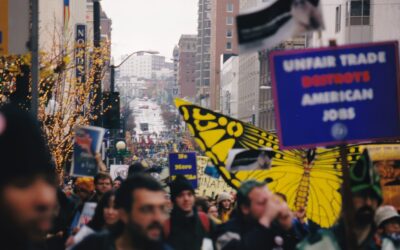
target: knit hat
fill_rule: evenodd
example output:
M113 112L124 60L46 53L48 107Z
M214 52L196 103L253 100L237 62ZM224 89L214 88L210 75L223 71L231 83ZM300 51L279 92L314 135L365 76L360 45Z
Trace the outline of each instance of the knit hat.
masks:
M217 200L217 204L218 204L223 201L226 200L230 200L231 202L232 198L230 194L226 192L223 192L219 194Z
M16 107L10 105L6 105L0 108L0 165L3 167L0 175L0 186L6 185L18 178L29 179L39 175L44 176L55 183L55 170L48 147L41 130L38 121L28 113Z
M94 185L94 181L93 177L79 177L75 182L75 187L86 190L86 191L93 192L95 188Z
M194 189L191 183L182 175L177 175L176 177L170 184L171 200L174 201L177 196L182 192L186 190L188 190L194 193L195 193Z
M397 218L400 224L400 216L396 210L393 206L386 205L380 207L376 210L374 220L376 225L379 227L387 220Z
M357 161L350 169L350 176L351 190L354 194L358 194L363 193L376 198L380 204L383 199L382 197L382 193L380 185L380 179L378 174L373 166L369 156L368 150L364 150L361 156Z

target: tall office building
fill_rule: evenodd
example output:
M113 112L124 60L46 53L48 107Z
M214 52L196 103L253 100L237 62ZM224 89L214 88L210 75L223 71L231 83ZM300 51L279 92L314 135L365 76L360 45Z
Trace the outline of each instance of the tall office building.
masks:
M180 97L184 97L188 98L192 101L194 101L196 95L195 74L196 65L195 59L196 53L197 35L182 35L179 41L179 56L178 71L177 78L180 91Z
M220 108L220 93L221 65L232 55L237 55L238 49L235 19L239 12L239 0L220 0L216 1L212 1L211 16L211 59L210 82L210 107L215 110Z
M210 107L210 68L211 56L210 52L211 34L211 0L199 0L198 5L198 31L196 59L196 63L195 80L197 92L196 95L196 102L201 105L206 107Z

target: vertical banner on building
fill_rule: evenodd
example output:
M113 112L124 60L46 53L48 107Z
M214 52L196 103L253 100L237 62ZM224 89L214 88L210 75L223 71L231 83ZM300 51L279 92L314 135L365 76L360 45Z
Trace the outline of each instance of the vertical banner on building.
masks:
M196 153L194 152L186 152L184 153L170 153L169 156L169 160L170 174L173 179L174 179L176 175L180 174L185 176L192 184L195 189L198 187L197 172L197 164Z
M8 54L8 0L0 0L0 56Z
M86 81L86 52L85 54L87 37L86 25L84 24L77 24L76 27L75 49L75 55L76 73L76 77L77 83L82 83Z

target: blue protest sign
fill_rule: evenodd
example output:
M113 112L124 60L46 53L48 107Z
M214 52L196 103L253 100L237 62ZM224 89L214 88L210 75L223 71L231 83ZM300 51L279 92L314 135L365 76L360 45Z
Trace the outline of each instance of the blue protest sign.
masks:
M73 159L71 170L71 175L76 176L93 176L97 174L98 170L97 161L96 163L95 155L100 152L102 142L105 131L103 128L90 126L84 127L77 127L75 130L74 144Z
M281 148L294 148L309 147L385 139L400 137L399 101L398 42L384 42L346 46L302 50L282 51L271 52L270 61L278 132Z
M170 175L173 177L179 174L184 175L192 184L194 189L198 188L197 172L197 168L196 153L194 152L187 152L183 153L169 153L169 161Z

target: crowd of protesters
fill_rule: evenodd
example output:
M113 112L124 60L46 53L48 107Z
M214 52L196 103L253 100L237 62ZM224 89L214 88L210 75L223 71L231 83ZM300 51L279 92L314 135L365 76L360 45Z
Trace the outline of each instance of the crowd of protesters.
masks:
M140 164L135 164L130 167L127 179L118 178L113 181L107 173L101 172L93 178L81 177L64 182L63 187L59 184L51 157L37 121L26 113L10 106L5 106L0 109L0 162L2 169L0 176L0 249L31 250L47 249L100 250L156 250L160 249L191 250L202 250L215 249L226 250L297 249L315 240L317 236L332 235L332 245L337 245L338 249L352 249L350 241L359 249L400 249L400 216L393 206L382 205L382 195L373 182L376 178L374 171L367 171L364 184L353 190L354 226L351 230L355 238L349 239L347 235L348 229L342 217L332 229L323 230L305 218L305 209L301 208L297 211L290 211L284 195L272 193L265 184L254 180L245 181L235 193L221 193L214 197L199 197L189 181L183 176L177 176L166 187L146 172ZM98 203L93 217L83 225L79 222L86 202Z

